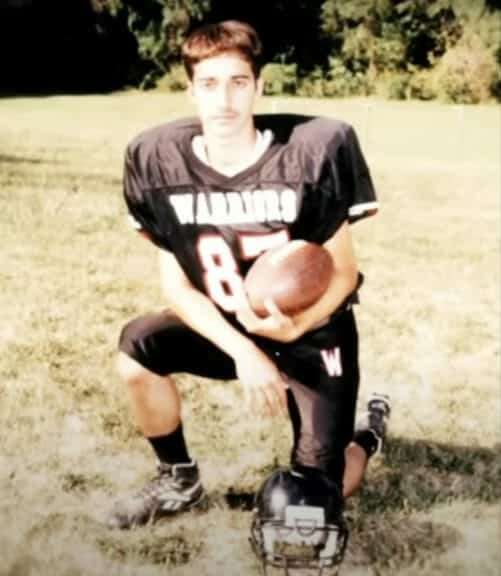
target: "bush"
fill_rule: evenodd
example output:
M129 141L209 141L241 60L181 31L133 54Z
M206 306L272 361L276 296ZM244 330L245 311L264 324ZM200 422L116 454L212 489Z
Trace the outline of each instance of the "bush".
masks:
M377 95L387 99L398 100L403 100L408 99L410 78L409 74L402 72L401 73L396 72L392 73L386 73L379 76L375 82L375 92Z
M372 34L364 25L360 25L353 30L347 29L345 32L345 37L341 52L342 61L352 70L365 72L370 65L373 40Z
M296 93L297 85L297 66L293 64L270 63L264 67L261 74L264 81L264 93L267 95L294 94Z
M458 44L447 51L439 62L436 68L436 90L439 97L448 102L471 104L487 101L491 98L495 90L495 84L499 77L499 70L494 56L485 46L479 37L473 35L468 38L463 38Z
M186 89L188 84L188 79L185 71L183 65L178 64L172 66L167 73L162 76L157 82L156 85L157 88L171 92L182 91Z
M330 67L324 82L324 95L334 97L344 97L368 94L369 90L367 75L361 71L353 71L347 68L341 59L334 57L329 59Z
M393 71L405 68L406 62L406 47L402 39L398 37L392 38L378 38L373 42L372 53L372 63L376 70L381 71L389 70Z
M427 69L422 69L415 72L410 76L408 90L408 97L412 99L427 100L431 100L437 97L436 90L435 74L433 70Z
M317 98L325 96L324 87L325 79L322 70L319 68L315 68L310 74L300 79L298 84L297 93L299 96Z

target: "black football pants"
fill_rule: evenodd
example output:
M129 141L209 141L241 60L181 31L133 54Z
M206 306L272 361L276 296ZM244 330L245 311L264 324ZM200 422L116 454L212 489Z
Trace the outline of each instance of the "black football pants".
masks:
M293 428L292 464L318 469L325 473L341 487L344 468L344 449L353 437L354 420L359 380L358 355L358 337L353 313L351 309L333 316L328 324L306 334L294 342L285 344L258 337L252 337L256 343L289 378L288 408ZM210 378L226 380L237 378L233 360L209 341L190 329L169 312L142 316L129 322L121 332L119 349L149 370L159 375L168 375L182 372Z

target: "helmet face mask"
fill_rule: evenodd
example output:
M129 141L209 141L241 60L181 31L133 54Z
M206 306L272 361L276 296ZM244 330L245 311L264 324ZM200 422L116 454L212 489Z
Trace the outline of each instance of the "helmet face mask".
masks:
M337 490L325 484L319 476L310 477L291 471L278 470L271 475L263 484L256 497L256 504L251 531L251 543L254 551L261 560L265 574L268 566L282 567L285 574L289 574L289 569L296 568L315 570L321 575L324 569L339 566L344 556L348 533L342 518L342 501Z

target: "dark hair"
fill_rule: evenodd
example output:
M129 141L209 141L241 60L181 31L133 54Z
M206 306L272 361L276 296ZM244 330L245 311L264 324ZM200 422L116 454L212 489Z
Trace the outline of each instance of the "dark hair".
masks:
M193 78L194 66L201 61L226 52L232 52L236 53L249 63L256 79L259 75L262 65L262 45L257 33L254 28L243 22L230 20L212 24L207 24L197 29L188 36L182 47L182 57L184 66L189 79Z

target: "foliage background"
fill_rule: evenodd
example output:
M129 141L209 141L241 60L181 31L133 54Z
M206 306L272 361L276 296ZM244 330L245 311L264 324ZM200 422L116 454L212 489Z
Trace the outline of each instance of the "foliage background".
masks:
M477 103L501 98L501 4L499 0L282 0L239 3L222 0L72 0L7 0L0 5L0 53L3 60L0 92L70 92L109 91L131 86L151 88L159 84L169 90L182 88L186 82L179 65L179 49L185 35L201 22L233 18L247 21L256 27L264 42L266 59L271 65L265 69L267 93L336 97L367 95L398 99L437 99L460 103Z

